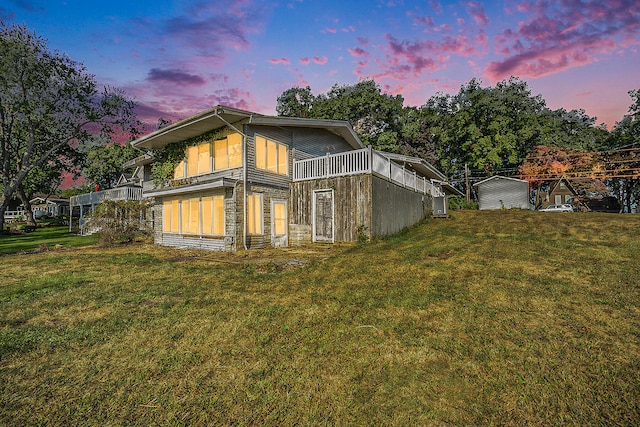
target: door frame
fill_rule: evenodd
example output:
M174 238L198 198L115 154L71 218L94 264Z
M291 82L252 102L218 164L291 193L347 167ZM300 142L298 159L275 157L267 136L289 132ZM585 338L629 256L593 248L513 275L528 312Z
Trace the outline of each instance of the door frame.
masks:
M288 247L288 228L289 222L288 201L284 199L271 199L270 204L271 228L271 236L272 246L277 247ZM275 226L274 205L276 204L284 204L285 208L285 234L281 235L275 235ZM276 245L276 240L279 242Z
M335 198L334 189L321 189L317 190L313 190L312 211L312 242L325 242L334 243L335 239ZM316 196L320 193L331 193L331 231L332 231L330 240L326 240L322 239L318 240L316 230Z

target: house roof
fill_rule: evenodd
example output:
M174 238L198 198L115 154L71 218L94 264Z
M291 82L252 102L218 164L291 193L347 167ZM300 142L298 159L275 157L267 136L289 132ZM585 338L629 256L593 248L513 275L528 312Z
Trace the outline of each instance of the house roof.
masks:
M160 149L169 144L184 141L203 134L209 131L230 125L238 128L242 122L246 121L251 124L269 126L320 128L325 129L341 136L355 149L364 148L362 143L348 122L338 120L310 119L269 116L224 106L217 106L193 116L159 129L132 142L133 147L142 148Z
M496 179L501 179L519 182L528 183L528 181L510 177L496 175L494 176L493 176L473 184L473 186L478 186L489 181Z
M383 152L379 152L383 155L393 161L400 163L404 163L408 164L415 170L425 177L441 181L446 181L446 176L439 171L429 163L424 160L420 158L407 156L393 153Z
M28 202L31 204L40 204L44 203L51 204L64 204L69 203L69 199L62 198L56 197L50 196L52 197L42 196L37 196L35 197Z
M558 187L560 183L564 181L565 184L567 188L572 194L576 195L578 194L577 192L567 178L564 176L551 183L548 193L548 194L552 194Z

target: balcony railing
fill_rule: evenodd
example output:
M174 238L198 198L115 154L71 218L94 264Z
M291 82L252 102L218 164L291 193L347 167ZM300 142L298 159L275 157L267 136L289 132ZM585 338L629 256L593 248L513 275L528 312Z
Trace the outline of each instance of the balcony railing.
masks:
M410 171L386 157L382 154L370 148L358 150L295 161L293 180L300 181L360 174L367 173L373 173L405 187L424 194L429 194L436 197L445 195L441 189L425 177L416 175L415 171Z
M82 194L70 197L70 206L89 206L98 204L105 200L142 200L142 187L121 187L106 190Z

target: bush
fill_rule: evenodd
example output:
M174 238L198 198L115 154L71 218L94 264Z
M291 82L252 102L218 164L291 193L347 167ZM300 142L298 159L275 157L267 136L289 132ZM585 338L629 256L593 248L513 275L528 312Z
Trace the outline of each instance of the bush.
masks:
M146 219L149 208L149 203L144 201L115 201L107 200L98 205L90 220L91 226L97 228L100 241L105 245L110 245L128 243L138 239L147 239L151 234L151 230L147 223Z
M467 202L464 196L453 195L448 197L449 207L450 210L478 210L478 201L473 201Z

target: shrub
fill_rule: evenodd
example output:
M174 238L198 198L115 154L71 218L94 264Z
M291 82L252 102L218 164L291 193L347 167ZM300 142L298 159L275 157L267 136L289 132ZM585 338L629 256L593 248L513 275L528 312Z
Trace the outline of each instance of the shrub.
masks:
M478 210L478 201L473 201L467 202L465 196L453 195L448 197L449 207L450 210Z
M144 201L117 201L107 200L97 206L94 213L91 218L91 226L96 228L101 243L108 245L112 245L122 243L128 243L141 238L146 238L151 235L151 229L147 223L147 216L149 209L149 203Z

